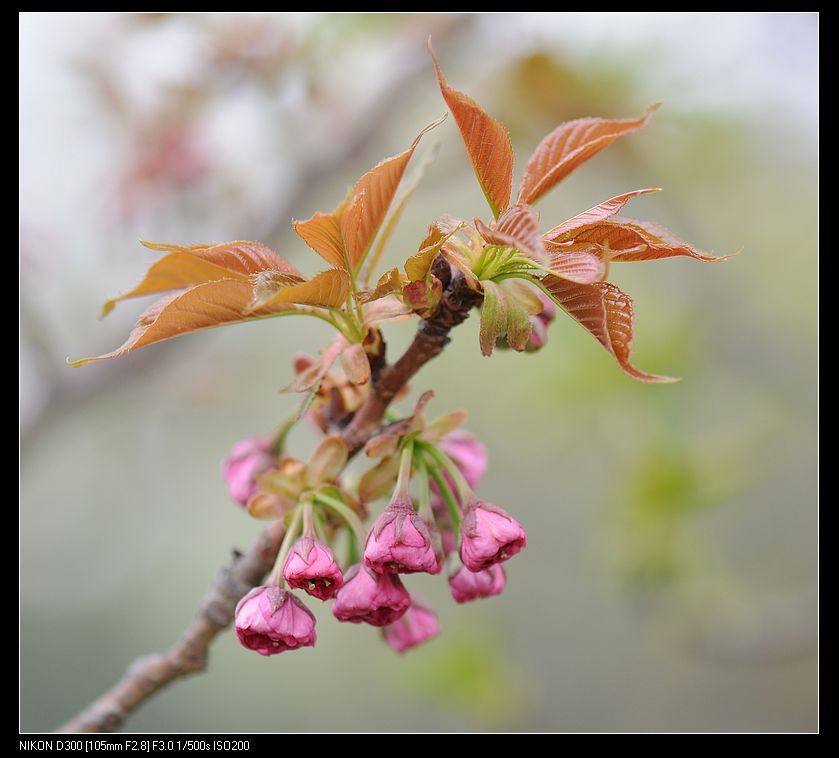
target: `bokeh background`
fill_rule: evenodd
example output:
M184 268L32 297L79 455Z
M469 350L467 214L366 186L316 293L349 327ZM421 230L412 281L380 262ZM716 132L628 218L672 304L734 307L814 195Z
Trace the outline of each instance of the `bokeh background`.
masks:
M463 407L490 450L491 466L481 492L518 516L530 532L529 548L509 565L508 590L499 598L456 607L440 580L412 581L439 611L445 633L421 649L398 657L367 627L337 624L319 607L318 648L267 660L242 650L229 633L214 645L209 673L175 685L136 714L129 728L160 731L417 730L814 730L817 722L816 546L818 17L814 15L122 15L24 14L20 20L21 378L21 729L52 729L113 683L133 657L169 646L190 619L197 600L232 547L249 545L260 527L227 501L217 463L239 437L269 431L297 400L281 393L295 350L314 352L330 338L323 324L269 321L199 334L143 350L119 361L70 370L64 358L102 353L122 342L143 304L124 303L104 322L96 320L102 300L134 283L153 258L138 238L185 243L258 238L312 274L320 263L292 233L288 220L333 207L361 172L407 146L420 127L445 111L424 45L431 33L451 85L468 92L510 128L520 167L540 138L562 120L588 115L635 116L650 102L665 101L650 129L623 139L568 178L540 206L545 228L620 192L657 185L666 191L634 200L626 215L659 222L706 252L742 254L716 266L687 260L615 265L611 278L636 299L636 365L685 378L674 386L644 386L625 377L595 341L567 317L557 319L547 348L536 355L478 353L476 318L457 331L450 350L414 381L414 393L434 388L433 412ZM428 223L441 213L487 216L452 119L425 140L442 144L390 247L391 259L414 251ZM410 339L411 324L389 329L393 354ZM308 454L315 437L301 428L291 440L298 455Z

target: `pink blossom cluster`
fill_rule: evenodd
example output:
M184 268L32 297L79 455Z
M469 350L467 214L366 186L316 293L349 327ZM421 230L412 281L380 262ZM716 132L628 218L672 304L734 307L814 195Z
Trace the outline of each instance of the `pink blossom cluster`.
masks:
M315 644L315 617L290 590L298 589L322 601L332 600L332 614L340 622L364 623L381 628L385 641L400 654L440 633L436 614L422 601L408 593L401 576L414 573L440 574L447 560L457 561L448 578L451 595L458 604L502 593L507 578L501 564L526 547L526 535L520 524L500 507L472 496L465 498L447 473L441 475L456 500L460 524L456 534L439 486L431 481L432 519L419 514L406 490L398 490L368 532L361 559L343 572L330 546L316 537L311 528L306 529L289 550L282 568L282 581L255 588L241 599L235 613L236 632L242 645L266 656ZM252 495L256 477L268 467L269 446L261 439L239 442L223 468L232 498L242 503L245 494ZM442 438L437 448L455 465L470 487L476 487L487 468L486 448L470 433L458 429Z

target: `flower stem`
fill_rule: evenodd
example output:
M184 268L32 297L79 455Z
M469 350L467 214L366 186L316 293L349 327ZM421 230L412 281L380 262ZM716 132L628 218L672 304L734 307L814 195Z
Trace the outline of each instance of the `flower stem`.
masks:
M323 515L320 511L315 511L313 514L313 523L316 536L324 543L328 543L327 530L324 522Z
M407 440L401 454L400 463L397 479L394 491L394 496L409 496L409 487L413 458L414 440Z
M359 545L364 544L365 538L364 528L357 514L344 503L340 500L331 496L321 492L317 492L314 496L315 500L322 505L330 508L343 518L344 520L352 530Z
M350 300L348 295L347 312L336 309L330 309L336 329L351 343L361 342L363 338L363 329L362 322L356 316L352 309Z
M461 502L465 503L471 500L477 499L477 497L460 470L448 456L437 447L426 442L423 446L424 450L433 458L436 463L443 467L453 480L458 491Z
M353 530L348 530L347 535L347 556L348 566L350 566L360 562L361 558L360 549L360 544Z
M301 504L296 507L292 514L291 520L285 534L279 550L277 556L272 573L278 586L283 587L285 583L282 572L287 556L296 537L300 526L303 515L303 511L305 506Z
M272 451L276 456L283 452L288 435L299 419L299 415L296 411L288 417L277 431L272 444Z
M415 457L419 476L419 504L418 511L421 516L432 523L436 522L431 504L429 481L429 472L425 456L420 450L420 455Z
M303 506L303 534L310 536L314 534L313 521L313 505L311 501L307 501Z
M429 468L429 474L434 480L438 487L449 512L452 522L453 530L459 534L459 529L461 518L459 507L448 483L442 475L434 468Z

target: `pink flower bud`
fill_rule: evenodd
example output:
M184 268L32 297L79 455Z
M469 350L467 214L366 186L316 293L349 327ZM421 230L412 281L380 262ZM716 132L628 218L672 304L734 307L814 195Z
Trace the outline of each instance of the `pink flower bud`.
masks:
M231 452L222 464L222 472L227 484L230 497L244 507L248 501L257 491L257 485L256 480L259 474L275 465L276 459L272 449L273 438L256 436L241 440L234 446Z
M463 563L470 571L478 572L508 559L526 546L526 534L519 523L498 506L484 501L476 500L466 505L461 526L461 543L460 556Z
M401 653L439 635L440 627L436 614L428 607L412 597L412 605L400 619L381 630L386 641L397 653Z
M439 446L454 462L472 488L477 487L487 468L487 451L482 442L469 432L463 429L456 429L445 435L440 441ZM455 492L453 484L449 478L450 484ZM432 485L435 490L436 485Z
M540 349L547 341L547 328L554 319L556 315L557 309L556 304L546 295L542 292L537 290L536 293L542 302L543 308L539 314L530 317L531 325L531 333L529 341L525 349L529 352L534 352Z
M497 563L484 570L475 573L465 567L461 567L449 577L449 582L451 593L456 602L463 603L500 594L504 590L506 577L503 568Z
M375 522L368 536L364 552L364 561L367 566L381 573L406 573L425 572L435 575L441 571L442 563L436 551L429 527L423 518L415 512L409 498L396 497Z
M316 640L315 619L312 613L293 595L288 591L275 586L262 586L254 588L239 601L235 613L235 629L240 643L245 647L267 656L306 646L314 646Z
M374 626L386 626L393 623L403 615L411 604L410 596L398 577L393 574L380 574L361 564L355 564L346 573L343 586L336 593L332 608L333 614L339 621L357 623L364 622Z
M542 348L547 343L547 325L537 316L531 316L531 331L528 343L525 348L527 352L535 352Z
M283 568L283 576L291 588L302 589L310 595L324 601L329 599L343 583L343 576L332 551L328 546L311 536L304 535L293 546Z

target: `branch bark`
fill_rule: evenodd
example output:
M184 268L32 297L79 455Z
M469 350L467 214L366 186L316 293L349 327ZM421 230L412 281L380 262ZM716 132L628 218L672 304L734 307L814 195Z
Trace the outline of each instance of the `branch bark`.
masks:
M438 255L431 272L441 280L443 287L440 303L432 317L422 321L411 344L395 364L384 366L373 383L370 394L342 434L352 453L356 452L368 439L379 431L385 411L396 395L424 364L441 353L448 342L450 330L465 320L471 308L481 301L482 295L469 287L461 272L449 264L444 257Z
M195 618L180 638L166 653L151 655L134 660L116 684L76 716L55 731L68 733L117 731L136 708L167 685L183 677L203 671L207 665L210 645L215 637L232 622L237 603L251 588L260 584L273 566L284 532L282 521L277 521L263 531L245 554L235 552L230 565L220 570L200 604ZM443 283L443 292L440 303L431 318L422 321L410 346L394 364L383 366L374 380L369 395L342 433L353 455L381 428L386 409L405 384L429 361L441 353L448 342L450 329L467 319L470 309L481 301L481 295L468 287L462 274L440 255L431 270Z
M220 570L200 604L195 618L178 641L165 653L146 656L132 662L121 679L109 690L74 718L55 730L61 732L109 732L118 730L129 715L143 702L175 679L205 670L207 663L209 646L215 637L231 623L237 601L254 586L259 584L273 565L284 531L282 521L277 521L263 531L250 549L244 554L234 552L231 564Z

